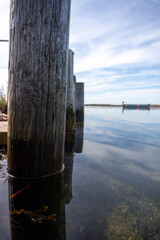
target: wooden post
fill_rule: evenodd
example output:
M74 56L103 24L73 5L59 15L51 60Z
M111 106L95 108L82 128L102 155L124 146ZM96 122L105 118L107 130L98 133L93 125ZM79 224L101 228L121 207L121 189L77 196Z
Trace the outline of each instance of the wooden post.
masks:
M80 82L78 82L76 83L75 94L76 110L76 122L83 122L84 120L84 83Z
M73 63L74 55L73 51L69 49L68 54L68 66L67 85L67 98L66 117L66 127L65 144L65 148L66 150L72 148L73 148L74 144L75 134L75 127L76 123L75 110L75 84L73 74Z
M12 175L19 177L28 178L43 176L57 172L61 170L63 161L64 151L65 124L66 118L66 70L68 54L69 23L70 15L70 0L40 0L36 1L30 0L11 0L10 11L10 24L9 81L8 89L9 111L8 146L8 172Z
M74 55L73 51L69 49L68 56L68 70L67 87L67 99L66 116L66 132L75 130L75 88L73 74L73 61Z
M74 74L73 78L74 86L74 98L75 112L75 122L76 120L76 91L75 93L76 85L76 76Z

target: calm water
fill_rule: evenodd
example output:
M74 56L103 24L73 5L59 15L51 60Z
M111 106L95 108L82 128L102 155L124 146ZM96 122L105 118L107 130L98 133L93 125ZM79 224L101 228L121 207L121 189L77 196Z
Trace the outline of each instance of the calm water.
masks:
M9 178L6 180L7 176L5 171L6 165L6 161L1 161L0 178L0 240L11 240L39 239L48 240L52 239L65 240L148 240L160 239L160 110L143 111L133 110L126 110L122 112L121 108L93 107L85 107L85 116L84 129L82 124L77 125L74 152L72 146L66 151L65 158L65 169L63 173L47 178L34 181L21 181Z

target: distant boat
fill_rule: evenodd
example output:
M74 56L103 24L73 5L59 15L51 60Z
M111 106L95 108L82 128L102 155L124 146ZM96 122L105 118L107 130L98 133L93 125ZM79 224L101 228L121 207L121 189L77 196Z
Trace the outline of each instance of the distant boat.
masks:
M150 104L126 104L122 103L123 110L124 109L137 109L146 110L150 110Z

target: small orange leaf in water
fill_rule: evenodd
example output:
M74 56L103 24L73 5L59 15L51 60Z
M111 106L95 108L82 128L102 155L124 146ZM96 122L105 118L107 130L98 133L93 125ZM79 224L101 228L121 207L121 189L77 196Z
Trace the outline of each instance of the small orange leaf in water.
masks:
M31 187L27 185L26 187L22 189L17 191L17 192L10 196L10 199L21 193L23 191Z

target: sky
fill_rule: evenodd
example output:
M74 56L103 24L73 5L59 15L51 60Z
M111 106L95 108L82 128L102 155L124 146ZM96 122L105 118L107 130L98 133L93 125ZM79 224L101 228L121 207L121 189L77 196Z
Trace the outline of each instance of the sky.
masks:
M72 0L70 32L70 41L69 46L74 52L74 72L78 82L85 82L85 103L121 104L122 100L126 103L143 103L160 104L160 14L160 0L83 0ZM0 0L0 39L8 39L9 25L9 0ZM8 76L8 43L0 43L0 84L6 88Z

